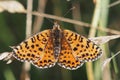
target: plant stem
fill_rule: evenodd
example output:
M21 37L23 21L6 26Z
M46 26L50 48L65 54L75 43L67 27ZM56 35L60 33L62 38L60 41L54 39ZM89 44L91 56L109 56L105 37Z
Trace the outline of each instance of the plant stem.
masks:
M97 3L96 4L94 13L92 22L91 27L89 34L89 37L94 37L96 33L96 28L97 28L100 17L101 5L101 0L97 0ZM88 80L94 80L94 76L92 63L90 62L86 64L86 68L87 72Z
M26 23L26 38L27 38L31 35L32 23L32 6L33 0L27 0L27 16L26 20L27 18ZM21 74L21 80L30 80L30 74L29 76L30 67L30 63L29 62L25 62L23 65L23 68Z

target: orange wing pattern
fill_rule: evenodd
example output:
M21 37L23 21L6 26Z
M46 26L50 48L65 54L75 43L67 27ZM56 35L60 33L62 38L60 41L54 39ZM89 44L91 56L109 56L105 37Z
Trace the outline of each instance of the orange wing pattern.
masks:
M43 59L40 59L36 61L33 63L36 67L40 68L44 69L42 68L46 68L53 67L54 66L57 60L55 58L53 52L53 46L52 39L50 37L48 40L47 46L46 44L44 51L44 54L42 58Z
M19 60L22 61L29 61L33 62L42 58L45 53L44 54L45 48L45 47L47 44L48 40L50 36L50 30L45 30L29 38L21 43L17 46L13 48L14 55L13 56Z
M73 53L74 57L80 61L85 62L89 61L93 61L100 57L102 53L102 50L99 48L101 47L99 47L95 44L86 38L78 34L68 30L63 30L63 33L72 50L72 55Z
M64 68L72 70L79 68L81 65L82 67L83 62L81 62L76 58L75 57L72 52L72 48L71 47L66 40L64 36L62 39L61 46L61 53L59 55L58 61L58 65L59 65Z
M17 59L21 61L26 61L30 62L37 67L42 68L48 68L54 66L56 62L62 67L70 70L74 70L78 68L84 64L82 63L89 61L93 61L100 57L102 53L102 50L93 42L86 38L78 34L68 30L62 30L60 29L58 24L55 24L53 29L51 30L45 30L29 38L21 43L17 46L13 48L14 55L13 56ZM56 49L54 48L55 44L60 50L60 54L58 51L58 56L59 57L55 58L55 53L54 53Z

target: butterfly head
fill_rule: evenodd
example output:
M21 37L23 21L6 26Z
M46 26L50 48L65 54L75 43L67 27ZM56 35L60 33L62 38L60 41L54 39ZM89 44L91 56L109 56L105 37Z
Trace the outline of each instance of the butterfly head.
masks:
M55 21L53 26L53 30L61 30L60 27L60 26L57 21Z

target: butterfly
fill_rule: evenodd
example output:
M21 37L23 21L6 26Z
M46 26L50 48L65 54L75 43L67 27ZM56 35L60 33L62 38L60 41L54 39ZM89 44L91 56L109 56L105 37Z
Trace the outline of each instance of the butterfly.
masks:
M66 69L73 70L75 70L82 66L85 62L97 60L101 55L102 53L102 49L93 42L83 36L69 30L67 30L61 29L59 24L58 23L54 23L53 28L54 29L50 29L42 31L36 34L22 42L17 46L16 45L13 49L13 56L17 59L23 62L27 61L31 63L35 66L42 69L47 68L53 67L56 63L57 64L62 67Z

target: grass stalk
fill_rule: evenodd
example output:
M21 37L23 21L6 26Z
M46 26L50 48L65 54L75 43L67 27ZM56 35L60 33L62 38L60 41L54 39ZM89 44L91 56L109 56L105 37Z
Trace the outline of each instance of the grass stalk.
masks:
M27 18L26 23L26 38L27 38L31 35L32 23L32 8L33 0L27 0L27 13L26 20ZM23 65L23 67L21 75L21 80L30 80L30 74L29 76L30 67L31 67L29 62L25 62Z
M100 17L100 21L99 21L99 28L103 28L103 29L106 28L107 25L107 21L108 21L108 11L109 11L108 5L109 6L109 2L110 2L110 0L101 0L103 2L101 4L102 5L102 10L101 10L101 17ZM99 78L102 76L102 80L111 80L111 73L110 73L110 69L109 66L106 67L106 69L104 69L104 71L101 73L102 75L99 75ZM103 55L101 59L101 62L104 60L103 58L107 58L107 56L109 54L108 44L101 46L103 50ZM106 32L103 32L103 31L98 31L98 34L97 34L98 36L103 36L104 35L105 36L106 35ZM97 74L98 73L98 70L97 70L98 68L96 70L95 72ZM99 67L99 68L101 68ZM101 80L99 79L99 80ZM100 73L100 72L99 72ZM98 78L97 78L98 79Z
M97 2L95 8L92 22L91 27L89 34L89 37L94 37L96 33L96 28L97 28L100 17L101 5L101 0L97 0ZM86 64L86 68L87 72L88 80L94 80L94 76L92 63L90 62Z
M34 34L40 31L44 18L44 17L39 16L35 16L35 20L33 24L33 34ZM47 3L47 0L39 0L38 3L38 11L36 12L43 13L45 12L45 8Z
M5 80L16 80L12 70L9 68L4 71Z

